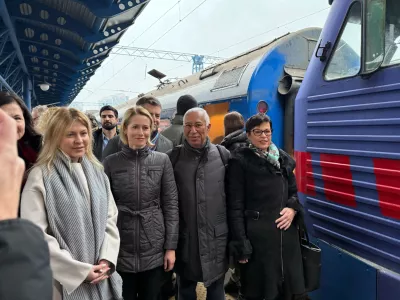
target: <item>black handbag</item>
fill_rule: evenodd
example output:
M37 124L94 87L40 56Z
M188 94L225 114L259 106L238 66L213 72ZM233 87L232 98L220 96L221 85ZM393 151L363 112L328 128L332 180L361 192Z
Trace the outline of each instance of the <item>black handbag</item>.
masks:
M303 268L304 275L305 285L307 292L310 292L318 289L320 285L321 263L321 250L318 246L314 244L309 241L309 237L304 221L299 231L300 233L300 240Z

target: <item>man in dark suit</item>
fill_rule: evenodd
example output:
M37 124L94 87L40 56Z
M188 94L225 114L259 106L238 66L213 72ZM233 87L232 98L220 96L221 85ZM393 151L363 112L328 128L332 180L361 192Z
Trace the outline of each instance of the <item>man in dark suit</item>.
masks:
M110 140L114 137L118 135L117 125L118 123L118 112L113 106L106 105L101 108L100 111L101 124L102 128L100 128L93 132L93 152L97 159L101 161L102 160L103 152L107 145Z

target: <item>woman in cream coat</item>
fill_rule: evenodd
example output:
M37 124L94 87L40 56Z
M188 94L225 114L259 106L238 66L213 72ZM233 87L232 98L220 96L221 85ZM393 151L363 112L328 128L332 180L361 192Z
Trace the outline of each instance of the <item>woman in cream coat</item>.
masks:
M35 167L31 170L22 195L21 206L21 217L30 220L42 229L49 246L54 288L54 300L98 300L102 299L113 300L122 299L122 282L120 277L115 271L119 248L120 239L116 224L118 212L111 193L108 179L104 173L102 167L92 154L92 136L90 120L81 112L71 108L59 108L52 111L44 135L44 144Z

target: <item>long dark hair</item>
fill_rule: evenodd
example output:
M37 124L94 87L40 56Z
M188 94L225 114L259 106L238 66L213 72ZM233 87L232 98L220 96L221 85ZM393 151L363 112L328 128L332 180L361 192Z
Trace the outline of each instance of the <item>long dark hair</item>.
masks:
M34 129L33 124L33 122L31 114L28 109L24 103L17 95L7 92L0 92L0 108L5 105L11 104L14 103L20 106L21 110L22 110L25 123L25 131L24 136L20 139L24 141L29 141L36 140L39 135Z

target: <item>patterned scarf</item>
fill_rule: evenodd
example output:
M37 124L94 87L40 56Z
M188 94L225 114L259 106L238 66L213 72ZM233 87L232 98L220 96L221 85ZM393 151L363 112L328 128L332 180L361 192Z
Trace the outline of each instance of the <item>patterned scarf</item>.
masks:
M264 158L277 169L280 170L280 164L279 159L280 155L279 154L279 150L276 146L275 144L271 143L268 149L264 151L258 148L251 144L249 146L250 149L253 150L255 154L262 158Z
M71 168L71 160L59 150L50 171L46 165L42 167L44 185L46 191L45 206L47 213L49 226L61 249L68 251L76 260L94 265L98 262L101 248L105 235L108 211L108 195L109 183L103 171L92 164L87 158L83 157L81 164L87 180L90 195L90 199L87 199L84 187L77 175ZM122 299L122 280L118 273L114 272L109 279L94 285L87 283L82 283L75 291L68 295L67 291L63 288L63 300L85 300L89 299L98 300Z

